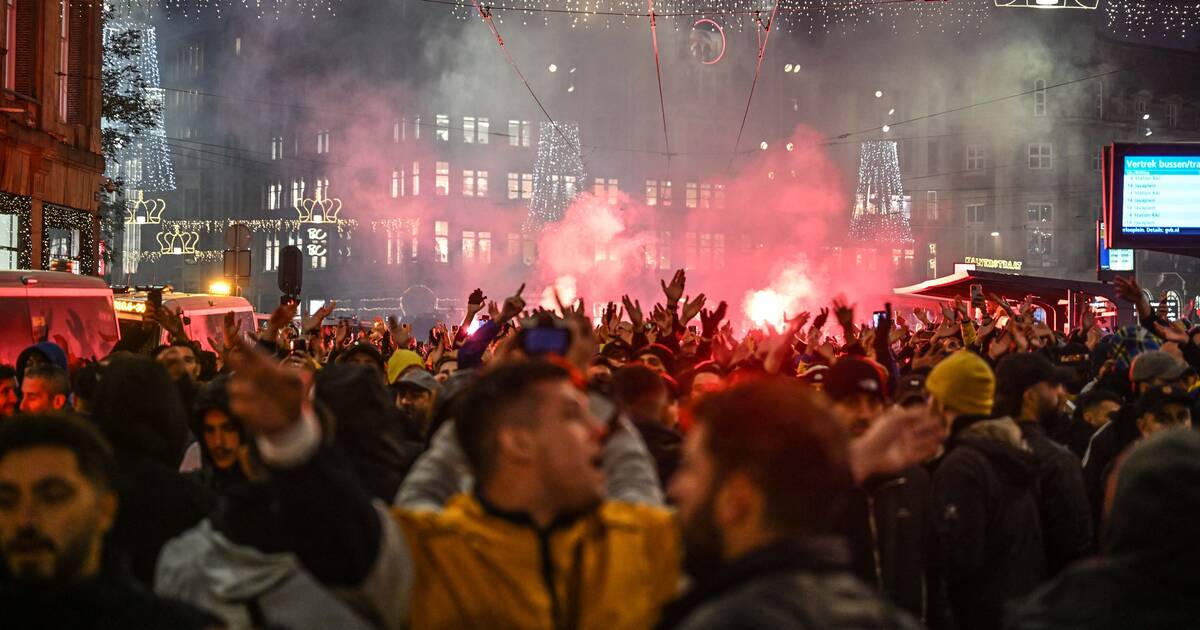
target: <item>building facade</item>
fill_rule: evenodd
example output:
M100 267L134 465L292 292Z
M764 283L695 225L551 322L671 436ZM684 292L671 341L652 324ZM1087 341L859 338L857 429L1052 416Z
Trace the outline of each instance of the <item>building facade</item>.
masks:
M98 78L102 62L100 4L89 0L4 0L0 5L0 18L6 24L0 93L0 231L0 269L48 269L65 260L63 267L79 273L96 274L102 273L97 209L105 162L100 154L101 126L101 97Z

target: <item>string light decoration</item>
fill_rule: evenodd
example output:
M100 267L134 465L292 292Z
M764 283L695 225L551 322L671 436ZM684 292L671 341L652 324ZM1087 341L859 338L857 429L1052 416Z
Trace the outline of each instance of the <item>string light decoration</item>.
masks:
M159 253L163 255L177 255L194 254L198 251L196 247L200 239L199 233L195 231L185 231L177 224L156 234L155 239L159 246Z
M271 18L278 20L285 16L299 15L312 18L337 16L336 10L341 4L341 0L122 0L125 10L156 9L166 18L180 17L193 19L209 16L220 18L233 13L249 13L259 18Z
M910 223L910 198L904 195L898 156L898 143L894 141L868 141L862 143L855 204L849 232L850 241L886 244L911 243L913 239Z
M304 198L294 208L298 215L298 221L303 224L310 223L320 224L324 223L335 224L339 223L339 215L343 205L340 198L326 198L322 190L318 187L314 198Z
M221 262L224 257L224 250L198 250L185 254L190 257L185 259L185 263L194 263L201 262L210 263ZM172 254L165 254L159 251L144 251L138 253L137 257L139 261L152 263L162 261L164 257Z
M1164 0L1108 0L1105 7L1109 31L1127 37L1147 38L1157 36L1166 36L1186 39L1194 36L1200 28L1200 1L1168 2Z
M162 215L166 208L166 201L160 198L146 199L142 190L137 190L136 199L127 200L126 224L162 224Z
M231 218L215 220L166 220L162 222L163 229L172 229L176 226L185 231L193 231L203 234L223 234L232 224L242 224L253 233L294 233L299 231L303 223L298 220L274 219L243 219ZM341 219L335 224L327 224L336 228L340 235L351 233L359 225L356 219Z
M32 233L31 210L31 198L0 192L0 214L15 215L18 219L17 233L18 261L18 269L32 269Z
M84 275L95 275L97 267L96 250L93 235L93 227L98 218L86 211L43 203L42 256L40 269L48 269L52 258L53 230L67 230L71 232L70 236L71 240L78 238L77 249L77 257L72 256L69 250L65 256L55 254L54 258L64 258L78 261L79 265L78 272Z
M1099 0L994 0L995 6L1001 8L1021 8L1044 9L1073 9L1094 10L1098 8Z
M580 136L578 123L555 122L541 122L538 145L538 153L534 164L532 197L528 216L522 230L527 233L539 232L546 224L560 220L567 208L577 195L585 180L586 174L580 151Z
M850 32L859 26L875 23L889 24L896 29L902 20L912 19L917 30L936 27L944 32L978 31L981 23L987 19L993 7L987 0L956 0L952 2L937 2L922 0L778 0L778 24L784 31L828 32ZM537 21L546 25L564 20L573 28L628 26L649 18L648 4L643 0L498 0L487 2L485 9L495 14L496 22L502 23L505 14L518 19L523 27ZM690 30L698 18L716 20L725 27L740 30L754 25L765 18L776 6L776 0L657 0L653 5L656 19L671 22L675 30ZM462 19L478 18L473 0L420 0L429 4L450 6L453 14Z
M167 192L176 189L175 175L165 134L164 119L165 92L161 88L155 27L143 20L130 18L124 20L114 19L106 23L104 31L105 47L119 34L132 30L141 31L141 50L132 62L138 67L143 85L131 85L127 76L119 87L122 92L146 91L149 99L158 106L159 111L155 125L135 135L118 121L107 119L102 120L102 126L109 128L115 128L135 137L127 146L122 146L106 168L109 178L122 178L127 189ZM103 63L110 66L125 64L125 60L112 58L106 55Z

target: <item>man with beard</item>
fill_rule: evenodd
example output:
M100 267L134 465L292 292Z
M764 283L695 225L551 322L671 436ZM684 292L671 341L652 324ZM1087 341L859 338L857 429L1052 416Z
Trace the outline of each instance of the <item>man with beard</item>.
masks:
M18 388L15 368L9 365L0 365L0 420L13 416L17 412L19 403Z
M659 627L692 630L728 628L917 628L917 622L872 592L851 574L847 550L830 534L839 505L854 481L847 435L830 418L830 409L813 393L794 382L757 381L705 396L693 412L697 425L685 441L683 460L671 485L670 496L677 505L683 529L686 568L696 581L690 591L664 609Z
M222 493L232 485L247 480L241 460L247 445L245 432L241 423L230 412L226 386L228 377L221 376L201 387L198 393L190 429L197 436L201 457L201 468L196 474L196 480L215 493Z
M1038 478L1038 500L1043 539L1046 549L1048 575L1053 576L1072 562L1090 553L1093 541L1093 528L1091 510L1080 459L1068 449L1046 436L1046 426L1057 421L1060 397L1064 394L1063 384L1070 376L1069 372L1057 367L1039 353L1021 353L1004 357L997 366L997 415L1006 415L1015 419L1037 462Z
M0 607L6 627L87 628L212 628L211 619L189 607L159 599L139 587L104 555L104 537L114 523L118 500L113 488L115 469L112 453L96 430L79 421L61 416L18 416L0 427L0 543L3 547L6 573L0 580Z

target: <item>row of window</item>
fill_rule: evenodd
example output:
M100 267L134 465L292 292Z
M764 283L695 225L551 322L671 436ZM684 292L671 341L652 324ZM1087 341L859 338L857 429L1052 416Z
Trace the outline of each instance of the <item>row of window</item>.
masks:
M967 225L993 225L995 221L995 215L994 208L985 204L973 203L964 205L964 220ZM1032 202L1026 204L1026 223L1035 224L1047 224L1053 221L1054 203ZM926 215L929 220L939 220L940 214L939 191L926 191Z

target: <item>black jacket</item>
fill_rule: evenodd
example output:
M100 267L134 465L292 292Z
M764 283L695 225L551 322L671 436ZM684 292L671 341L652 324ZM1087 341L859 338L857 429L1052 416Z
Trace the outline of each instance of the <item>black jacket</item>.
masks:
M1200 529L1200 436L1193 431L1176 430L1157 435L1138 445L1123 463L1112 508L1109 537L1103 556L1070 567L1052 582L1039 589L1010 618L1006 627L1016 630L1083 629L1158 629L1196 628L1200 623L1200 547L1196 545L1194 533Z
M196 438L201 454L201 468L188 476L213 493L222 494L234 485L249 483L240 463L235 463L230 469L220 470L216 468L204 437L204 418L210 410L217 410L229 417L237 428L240 435L241 444L248 447L251 443L251 437L241 421L234 417L229 407L229 402L226 388L228 380L227 375L221 375L210 382L199 387L196 394L189 425L192 435Z
M974 629L1000 628L1004 608L1011 601L1028 594L1045 578L1045 551L1041 531L1036 493L1036 466L1032 454L1024 450L1019 429L1011 419L980 420L958 431L949 442L950 448L932 477L932 518L942 563L947 598L956 627Z
M666 488L680 461L683 437L680 432L657 421L631 416L630 419L639 432L655 462L659 480L661 487Z
M1094 548L1094 536L1091 510L1080 460L1066 448L1047 437L1042 426L1034 422L1020 422L1022 435L1030 447L1037 465L1038 477L1038 499L1043 536L1046 548L1048 575L1055 575L1070 563L1091 553Z
M835 539L818 539L783 541L750 553L730 563L710 579L698 582L691 590L664 608L659 625L659 629L704 630L732 630L769 628L777 630L840 628L920 628L918 623L874 593L849 572L846 548Z
M926 545L929 527L927 516L930 488L929 474L917 466L894 476L871 479L861 486L853 489L836 530L849 541L852 557L852 571L864 583L887 595L892 601L915 617L924 620L927 612Z
M102 371L93 406L93 418L113 447L117 468L118 514L108 539L115 549L128 557L134 578L146 585L152 584L158 554L165 542L200 523L214 503L213 495L197 483L177 471L188 439L187 418L174 385L163 368L147 357L116 359Z
M1085 484L1091 504L1094 523L1102 523L1103 504L1105 480L1112 464L1123 451L1142 436L1137 424L1137 415L1136 404L1128 403L1119 410L1114 419L1097 430L1090 442L1087 452L1082 460ZM1096 531L1097 538L1103 538L1101 531Z
M1088 446L1092 437L1096 431L1094 427L1082 419L1069 416L1061 415L1045 426L1046 434L1049 438L1070 450L1081 461L1087 451Z
M3 627L33 630L47 629L98 630L125 630L134 628L184 630L220 627L219 620L184 603L158 598L121 571L107 567L102 574L93 579L60 588L47 588L18 584L6 579L0 579L0 608Z

